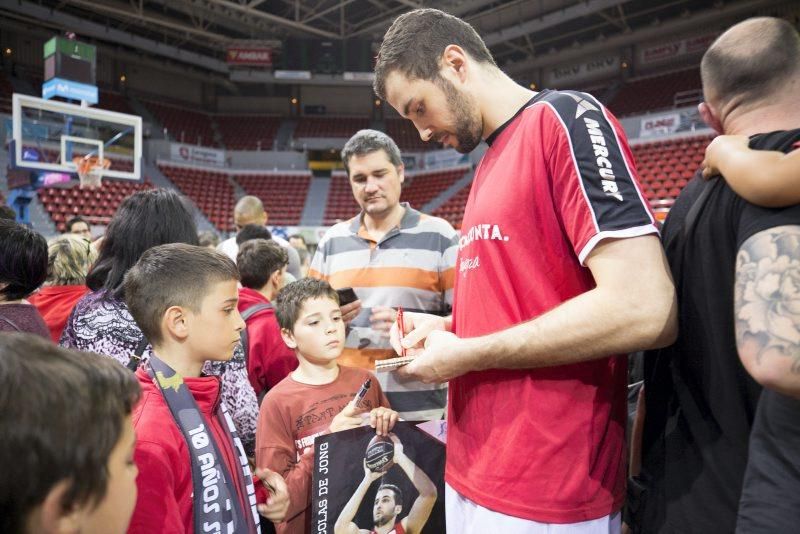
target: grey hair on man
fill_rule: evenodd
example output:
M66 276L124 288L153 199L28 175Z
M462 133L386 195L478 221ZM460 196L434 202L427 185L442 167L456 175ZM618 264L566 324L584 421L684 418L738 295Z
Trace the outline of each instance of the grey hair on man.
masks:
M400 150L395 142L386 134L376 130L368 129L364 129L359 131L348 140L341 152L341 158L345 168L349 175L349 161L352 156L361 156L372 153L379 150L384 150L390 161L395 167L399 167L402 163Z

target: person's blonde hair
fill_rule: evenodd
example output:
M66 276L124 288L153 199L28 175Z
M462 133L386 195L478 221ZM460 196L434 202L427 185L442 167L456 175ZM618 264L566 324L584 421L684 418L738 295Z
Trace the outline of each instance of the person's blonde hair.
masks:
M47 283L54 286L67 285L85 285L87 273L97 257L97 252L88 239L74 234L65 234L51 240L48 247L48 274Z

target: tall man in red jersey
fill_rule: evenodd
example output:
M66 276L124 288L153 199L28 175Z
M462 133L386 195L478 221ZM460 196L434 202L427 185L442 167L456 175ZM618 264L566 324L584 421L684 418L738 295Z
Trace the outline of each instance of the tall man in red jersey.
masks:
M467 23L437 10L422 9L399 16L385 36L376 65L374 91L414 124L424 140L434 139L467 153L484 139L490 145L475 174L462 225L451 319L406 313L406 337L400 341L395 324L392 335L396 351L402 342L417 358L400 372L429 383L450 380L446 479L447 522L449 532L558 533L618 533L625 483L626 352L670 344L677 332L675 293L650 210L640 191L630 150L618 121L590 94L571 91L530 92L499 71L481 38Z

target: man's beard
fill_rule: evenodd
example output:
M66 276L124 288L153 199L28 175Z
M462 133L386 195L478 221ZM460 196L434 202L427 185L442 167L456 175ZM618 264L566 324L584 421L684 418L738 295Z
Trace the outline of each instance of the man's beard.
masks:
M444 92L448 106L448 111L455 121L455 130L454 134L458 142L455 148L459 153L466 154L475 149L481 142L483 129L482 122L477 113L474 105L467 96L458 91L452 83L443 77L438 76L435 81Z
M395 516L391 516L382 514L378 518L374 518L374 526L377 527L381 527L394 520Z

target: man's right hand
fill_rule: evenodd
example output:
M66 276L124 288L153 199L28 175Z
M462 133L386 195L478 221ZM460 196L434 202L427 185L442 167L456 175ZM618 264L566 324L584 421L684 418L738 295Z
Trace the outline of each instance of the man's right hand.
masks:
M342 314L342 319L345 324L349 324L353 319L355 319L361 310L362 306L360 299L347 304L343 305L339 308Z
M401 339L398 323L396 322L391 326L390 333L390 341L391 345L397 354L402 354L402 347L406 347L406 356L415 356L423 351L425 341L430 333L437 330L442 331L448 331L448 323L446 318L430 314L408 312L403 314L403 318L405 337Z

